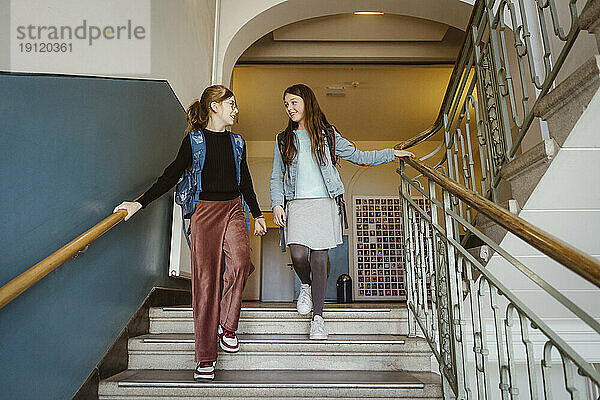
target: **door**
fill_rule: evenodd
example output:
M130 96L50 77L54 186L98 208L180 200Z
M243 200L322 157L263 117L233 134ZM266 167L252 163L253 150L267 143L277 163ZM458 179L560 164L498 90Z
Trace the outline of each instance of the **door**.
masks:
M284 253L281 250L279 229L268 229L266 234L262 238L262 271L261 300L275 302L275 301L286 302L292 301L294 296L294 278L295 274L293 270L289 250Z

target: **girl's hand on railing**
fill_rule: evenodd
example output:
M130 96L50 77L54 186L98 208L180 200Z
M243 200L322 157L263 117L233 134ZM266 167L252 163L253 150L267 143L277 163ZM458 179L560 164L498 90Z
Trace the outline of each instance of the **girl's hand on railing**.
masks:
M122 209L127 211L127 214L124 219L126 222L130 218L138 211L142 208L142 205L138 202L124 202L114 208L113 213L114 213Z
M285 225L285 212L282 206L278 205L273 208L273 217L274 221L277 226L284 227Z
M409 157L407 156L413 157L415 156L412 152L404 150L399 150L395 149L394 152L395 156L398 157Z

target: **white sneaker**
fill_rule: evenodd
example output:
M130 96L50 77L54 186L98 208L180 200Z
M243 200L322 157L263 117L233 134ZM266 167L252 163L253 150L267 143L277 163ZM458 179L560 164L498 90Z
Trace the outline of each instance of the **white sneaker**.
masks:
M298 298L297 303L297 312L302 315L305 315L311 312L312 308L312 303L311 286L308 284L301 284Z
M216 361L210 362L198 362L196 367L194 371L194 380L210 380L214 379L214 373Z
M310 333L310 339L315 340L327 340L328 335L325 329L324 322L322 317L317 314L311 322Z
M221 349L226 352L230 353L234 353L238 352L240 348L238 338L234 332L225 331L219 324L218 329L218 338Z

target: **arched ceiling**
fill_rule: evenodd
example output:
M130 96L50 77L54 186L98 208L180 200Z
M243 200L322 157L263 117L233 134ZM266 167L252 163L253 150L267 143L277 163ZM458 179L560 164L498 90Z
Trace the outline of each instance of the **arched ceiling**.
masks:
M394 14L372 15L339 14L331 16L320 17L296 22L273 31L251 45L238 59L237 64L343 64L450 64L454 63L465 37L464 32L445 24L428 20Z
M376 10L391 14L395 14L419 18L436 22L463 30L468 22L474 0L374 0L370 1L360 0L329 1L317 0L269 0L246 2L241 2L237 0L222 0L222 8L221 27L219 31L218 61L216 81L229 83L234 65L243 52L255 42L270 32L289 24L308 19L339 14L350 13L359 10Z

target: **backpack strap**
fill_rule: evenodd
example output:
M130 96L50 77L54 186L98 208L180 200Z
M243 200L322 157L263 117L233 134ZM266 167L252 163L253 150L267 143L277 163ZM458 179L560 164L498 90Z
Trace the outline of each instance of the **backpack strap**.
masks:
M336 140L335 133L339 130L333 125L329 125L326 131L326 137L330 151L330 154L333 166L335 167L338 158L336 155ZM342 227L348 229L349 226L348 223L346 208L346 204L342 193L341 195L336 196L335 200L338 206Z
M194 155L198 153L201 145L195 141L192 137L192 132L190 132L190 138L192 149L192 155L193 161L191 162L194 162ZM199 201L200 192L196 191L194 194L194 204L196 205ZM201 137L201 143L205 143L205 139L203 130L199 130L197 131ZM203 165L200 165L201 170L203 167Z
M283 156L283 146L285 131L282 131L276 135L276 143L279 149L281 155Z
M283 140L285 132L286 131L280 131L276 136L276 144L279 149L281 155L283 156ZM280 239L280 244L281 250L284 254L286 252L286 248L285 229L281 227L279 227ZM284 203L283 207L285 211L287 201L286 200L284 196Z
M192 167L195 161L194 156L198 151L199 145L192 137L196 131L190 131L188 134L188 138L190 142L192 153ZM182 208L182 229L187 242L189 248L191 249L191 242L190 238L191 228L191 220L190 225L186 230L185 216ZM197 202L198 193L193 193L194 202Z
M327 142L330 152L330 157L333 165L335 166L337 163L338 156L337 158L336 153L336 139L335 134L337 130L334 125L329 125L326 130L326 134L325 134Z
M191 222L190 224L190 228L186 229L186 224L184 212L184 207L182 204L182 228L184 235L185 238L189 248L191 249L191 245L190 234ZM194 162L194 158L195 142L192 138L193 131L188 132L188 133L187 137L190 142L191 149L192 153L192 166ZM182 177L186 174L185 170L182 176Z
M340 217L340 221L342 225L342 227L348 229L348 222L346 210L346 204L344 199L343 194L341 194L337 196L336 195L335 200L338 206L338 210Z

